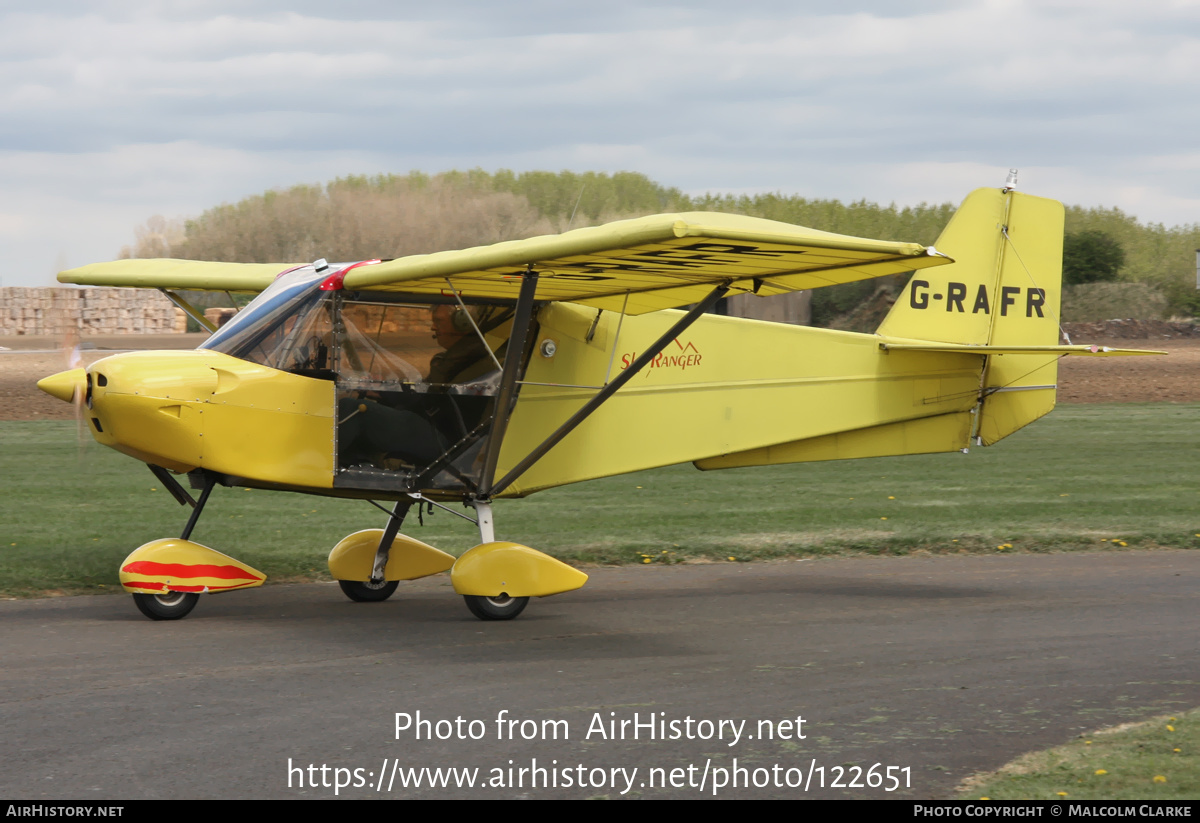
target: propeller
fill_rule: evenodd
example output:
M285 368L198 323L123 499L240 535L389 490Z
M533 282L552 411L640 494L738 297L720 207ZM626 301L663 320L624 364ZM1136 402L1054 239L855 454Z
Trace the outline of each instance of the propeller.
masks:
M82 459L87 443L91 438L86 431L87 423L85 419L86 382L78 380L74 382L71 400L75 416L76 428L77 450L78 458ZM64 332L61 347L68 371L84 368L85 364L82 356L81 343L78 333L73 329L67 328Z

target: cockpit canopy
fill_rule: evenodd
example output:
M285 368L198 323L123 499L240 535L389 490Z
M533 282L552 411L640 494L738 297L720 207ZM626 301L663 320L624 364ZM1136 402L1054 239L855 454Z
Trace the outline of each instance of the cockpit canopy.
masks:
M478 456L485 443L512 324L513 307L497 302L462 303L453 295L441 297L321 289L321 284L342 267L316 269L309 265L285 273L200 346L283 371L336 383L338 465L344 478L373 469L420 478L424 487L469 488L478 472Z
M476 302L465 308L452 296L434 300L387 292L346 292L319 288L335 269L314 270L310 265L285 273L200 346L291 373L331 380L360 389L383 390L432 385L455 393L491 394L495 391L504 342L509 337L512 313L510 305ZM439 314L452 326L451 341L438 337L435 329Z

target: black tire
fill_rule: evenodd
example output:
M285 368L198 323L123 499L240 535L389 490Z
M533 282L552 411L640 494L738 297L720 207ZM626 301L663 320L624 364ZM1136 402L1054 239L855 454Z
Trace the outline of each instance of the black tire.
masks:
M386 581L378 583L339 580L338 582L345 595L350 599L356 602L381 602L390 598L397 588L399 581Z
M510 597L504 593L497 597L491 597L464 595L465 602L472 614L482 620L511 620L518 616L525 608L530 597Z
M151 619L156 621L181 619L192 611L199 599L199 594L183 592L168 592L160 595L136 593L132 595L136 606L142 614Z

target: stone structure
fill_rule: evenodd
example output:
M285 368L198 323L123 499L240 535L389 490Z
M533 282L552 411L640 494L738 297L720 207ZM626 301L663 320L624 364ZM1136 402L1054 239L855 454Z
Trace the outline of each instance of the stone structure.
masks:
M811 325L811 308L812 290L805 290L767 297L745 294L727 298L723 301L724 307L717 312L730 316L801 325Z
M186 331L186 316L173 305L168 298L155 290L124 288L56 288L0 287L0 336L23 335L60 336L72 331L82 336L97 334L157 334L182 332Z
M208 308L203 311L204 317L217 328L221 327L236 315L237 309L230 307L216 307L214 308Z

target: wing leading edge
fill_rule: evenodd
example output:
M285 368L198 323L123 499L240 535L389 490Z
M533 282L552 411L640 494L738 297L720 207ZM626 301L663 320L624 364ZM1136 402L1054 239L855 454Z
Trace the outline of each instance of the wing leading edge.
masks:
M165 259L126 259L103 263L93 264L61 272L58 277L59 282L83 285L175 289L206 291L260 292L266 289L279 274L297 266L293 263L254 264Z

